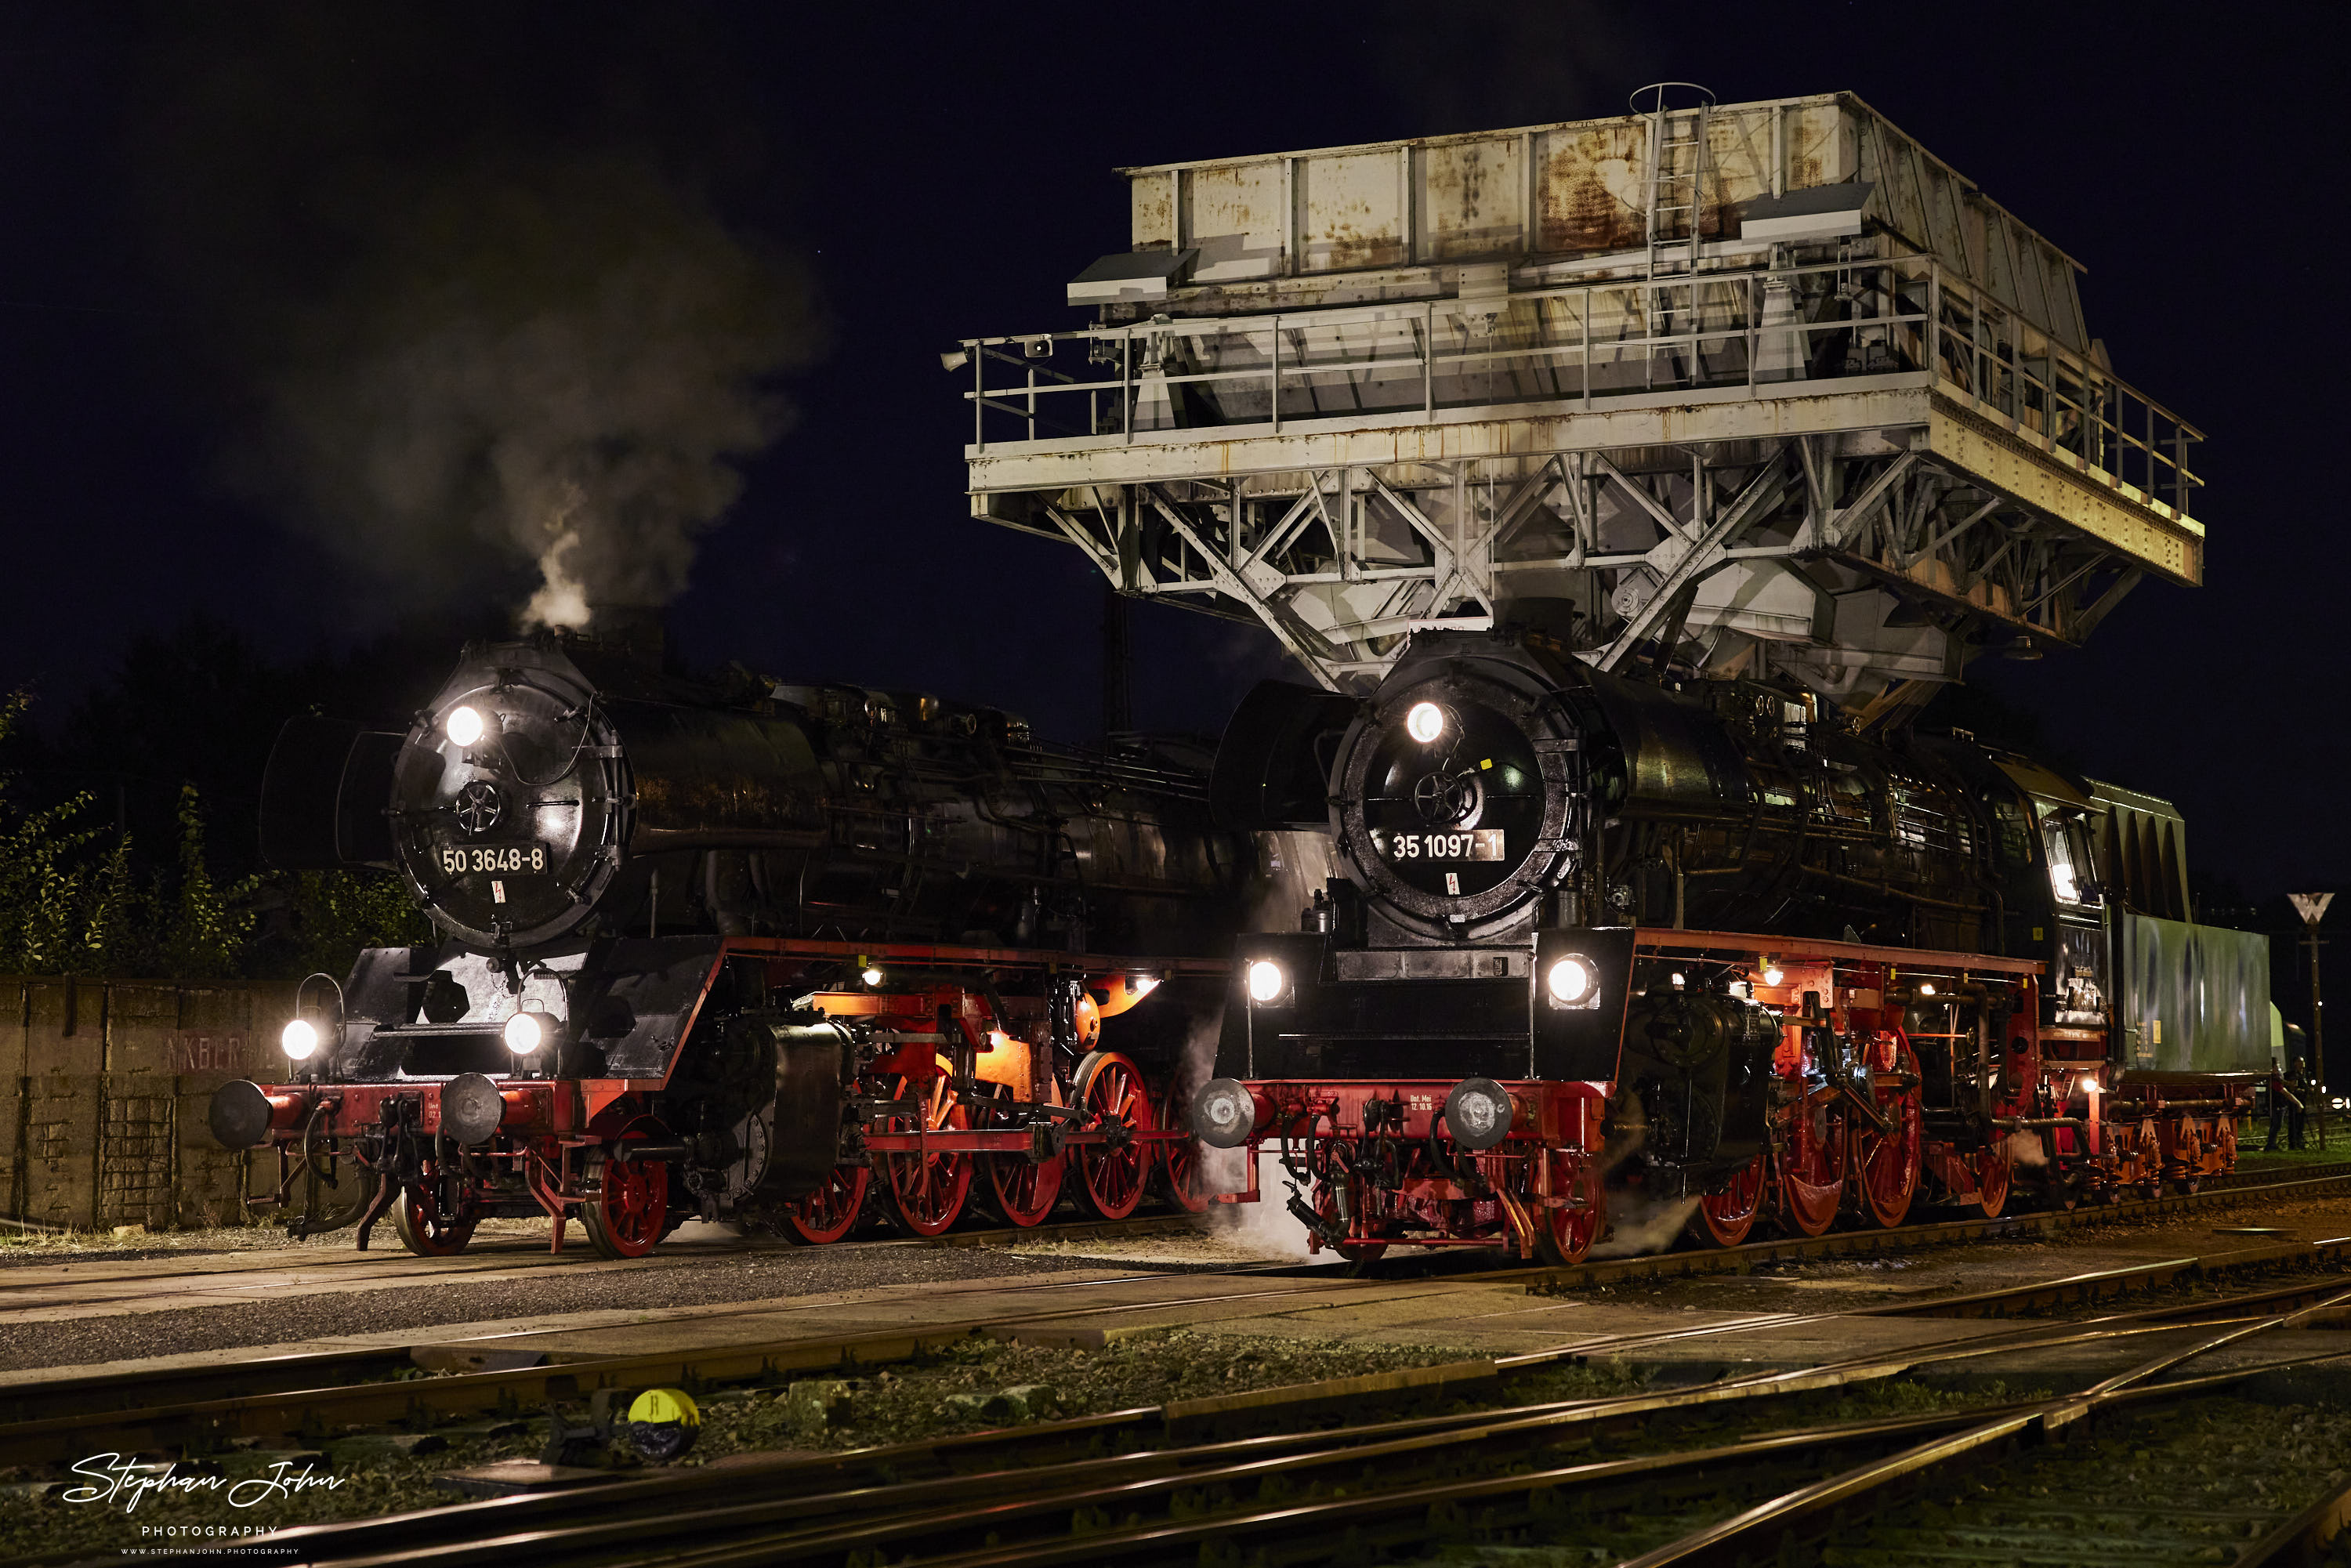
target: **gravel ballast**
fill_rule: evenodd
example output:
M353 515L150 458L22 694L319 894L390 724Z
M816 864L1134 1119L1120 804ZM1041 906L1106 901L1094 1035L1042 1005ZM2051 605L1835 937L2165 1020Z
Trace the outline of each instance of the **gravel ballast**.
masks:
M1102 1260L1009 1253L991 1248L852 1247L747 1252L622 1271L540 1269L523 1278L330 1292L69 1320L0 1323L0 1371L88 1364L402 1330L463 1330L480 1323L560 1313L662 1309L763 1301L884 1287L1101 1270ZM986 1315L976 1299L972 1315Z

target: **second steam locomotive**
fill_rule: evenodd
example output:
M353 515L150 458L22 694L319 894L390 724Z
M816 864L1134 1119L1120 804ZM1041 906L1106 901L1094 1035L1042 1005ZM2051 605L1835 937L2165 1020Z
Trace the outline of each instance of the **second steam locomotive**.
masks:
M428 1255L460 1251L486 1216L550 1214L558 1247L571 1218L606 1256L640 1255L684 1218L734 1218L817 1242L844 1235L872 1205L919 1235L944 1232L976 1199L1014 1225L1039 1224L1067 1193L1102 1216L1123 1217L1155 1183L1186 1208L1207 1201L1190 1139L1158 1118L1192 1014L1213 1006L1236 906L1256 873L1250 842L1209 823L1203 768L1180 755L1083 753L1042 746L1007 714L865 688L683 680L628 639L549 638L472 648L403 735L298 719L282 735L264 785L264 851L279 865L396 868L441 934L437 943L365 951L347 981L320 977L287 1038L290 1082L227 1084L211 1109L214 1135L230 1147L274 1147L278 1178L256 1204L294 1207L297 1230L390 1218L409 1249Z

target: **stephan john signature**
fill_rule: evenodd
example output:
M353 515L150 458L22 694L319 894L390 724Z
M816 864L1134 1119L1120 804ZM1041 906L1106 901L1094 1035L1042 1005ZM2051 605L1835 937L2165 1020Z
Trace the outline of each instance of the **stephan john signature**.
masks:
M114 1452L80 1458L70 1468L73 1474L89 1478L90 1484L72 1488L58 1495L66 1503L110 1503L120 1498L125 1513L130 1513L150 1494L178 1493L191 1497L209 1492L221 1492L229 1506L243 1509L312 1489L338 1490L345 1478L313 1475L313 1466L306 1461L296 1475L289 1461L276 1461L264 1473L232 1482L223 1475L180 1475L175 1461L157 1474L145 1473L151 1467Z

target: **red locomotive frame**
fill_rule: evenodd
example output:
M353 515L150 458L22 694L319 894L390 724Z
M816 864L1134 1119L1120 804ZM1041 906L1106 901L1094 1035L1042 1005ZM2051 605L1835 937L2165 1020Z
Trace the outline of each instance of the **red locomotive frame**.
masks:
M661 1079L500 1076L491 1080L503 1103L496 1134L478 1147L444 1155L444 1084L425 1081L263 1084L279 1176L274 1192L247 1200L256 1208L284 1206L297 1183L348 1155L367 1164L354 1140L392 1125L434 1145L435 1164L413 1185L379 1179L359 1221L360 1248L387 1210L413 1251L452 1255L466 1245L494 1173L515 1176L553 1224L549 1249L561 1251L568 1220L579 1217L599 1251L617 1257L647 1253L677 1220L665 1160L674 1146L649 1102L674 1078L717 979L730 962L764 957L772 980L785 986L811 966L851 961L883 971L880 984L805 992L803 1004L882 1048L859 1073L858 1099L870 1103L827 1184L791 1205L783 1218L800 1241L837 1240L855 1226L873 1186L903 1228L933 1236L953 1226L983 1180L998 1212L1018 1228L1042 1224L1067 1188L1094 1215L1119 1219L1133 1212L1154 1182L1178 1207L1196 1213L1208 1203L1193 1136L1170 1124L1168 1077L1103 1044L1103 1023L1142 1003L1161 982L1178 976L1222 977L1228 962L1196 958L1134 959L1017 949L729 936L714 941L709 967ZM1015 979L1064 986L1070 1001L1061 1014L1024 992L1004 998ZM919 983L893 985L893 970L921 971ZM971 1068L963 1089L956 1084L957 1059Z
M1750 999L1781 1012L1782 1039L1772 1058L1768 1143L1752 1162L1698 1197L1686 1228L1701 1245L1738 1245L1763 1222L1798 1235L1821 1235L1844 1217L1881 1228L1901 1224L1921 1199L1999 1216L2022 1177L2051 1202L2107 1201L2170 1182L2188 1187L2234 1165L2235 1117L2249 1110L2255 1074L2132 1074L2106 1059L2105 1031L2041 1026L2039 960L1710 932L1642 927L1635 935L1635 966L1731 967ZM1607 1174L1629 1150L1610 1148L1603 1129L1614 1085L1607 1082L1504 1082L1513 1113L1504 1139L1480 1153L1447 1145L1442 1114L1452 1081L1289 1080L1245 1081L1252 1103L1250 1154L1268 1148L1311 1190L1290 1200L1309 1228L1309 1246L1367 1263L1391 1246L1501 1246L1559 1264L1582 1260L1606 1228ZM1947 1093L1929 1114L1924 1051ZM1974 1104L1971 1116L1952 1112L1961 1084Z

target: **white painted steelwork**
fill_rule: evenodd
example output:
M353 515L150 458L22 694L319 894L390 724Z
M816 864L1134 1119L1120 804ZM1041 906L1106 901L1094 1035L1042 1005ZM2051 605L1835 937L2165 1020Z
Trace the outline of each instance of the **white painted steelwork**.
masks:
M1324 685L1351 689L1374 679L1413 629L1518 622L1610 668L1641 660L1717 674L1780 674L1876 719L1925 697L1977 650L2077 642L2147 572L2191 584L2202 576L2189 424L2115 377L2082 328L2070 261L1847 94L1761 104L1663 109L1618 120L1131 172L1136 246L1178 256L1163 298L1107 306L1087 329L965 341L974 515L1078 544L1120 589L1261 620ZM1775 232L1816 238L1746 241L1739 232L1750 203Z

